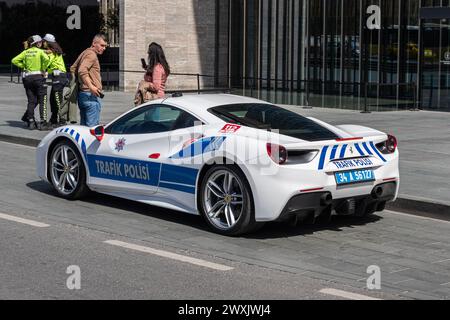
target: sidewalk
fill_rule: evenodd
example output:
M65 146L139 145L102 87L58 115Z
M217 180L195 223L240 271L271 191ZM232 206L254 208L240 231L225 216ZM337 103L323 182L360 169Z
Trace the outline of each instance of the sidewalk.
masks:
M335 125L342 124L355 124L367 126L395 135L399 141L401 182L400 191L400 199L388 208L407 211L413 213L424 211L430 216L450 215L450 113L423 111L414 112L410 111L386 112L363 114L357 111L315 108L311 109L289 106L288 108L296 111L305 116L311 116ZM0 140L14 141L28 139L28 143L33 144L45 136L48 132L32 131L26 129L20 119L25 109L26 103L25 93L22 85L8 83L8 78L0 77ZM102 112L102 124L110 121L133 106L133 94L120 92L106 92Z

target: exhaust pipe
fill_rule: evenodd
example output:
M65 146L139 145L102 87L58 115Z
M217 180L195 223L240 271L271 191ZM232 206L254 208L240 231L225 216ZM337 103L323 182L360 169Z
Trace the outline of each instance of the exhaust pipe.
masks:
M331 193L325 193L327 194L323 194L320 199L320 202L322 206L327 206L331 205L332 201L333 201Z
M383 194L383 188L380 186L376 187L372 192L372 197L375 199L379 199Z

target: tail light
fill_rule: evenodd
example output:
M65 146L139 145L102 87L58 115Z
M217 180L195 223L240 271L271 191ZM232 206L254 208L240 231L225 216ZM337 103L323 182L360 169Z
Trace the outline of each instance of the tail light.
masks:
M391 154L395 152L397 148L398 144L396 137L392 135L388 135L388 139L385 141L376 145L377 149L384 154Z
M285 147L277 144L267 143L266 147L269 157L276 163L281 165L285 163L286 163L288 155L287 151Z
M396 151L397 147L397 140L395 136L389 135L388 136L388 140L386 142L386 146L389 153L394 153Z

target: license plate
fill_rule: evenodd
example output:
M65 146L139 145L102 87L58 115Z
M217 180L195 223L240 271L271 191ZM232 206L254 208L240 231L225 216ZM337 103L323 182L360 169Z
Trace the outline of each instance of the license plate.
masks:
M354 171L339 172L335 173L335 178L338 185L342 185L358 183L374 181L375 180L375 176L373 170L352 170Z

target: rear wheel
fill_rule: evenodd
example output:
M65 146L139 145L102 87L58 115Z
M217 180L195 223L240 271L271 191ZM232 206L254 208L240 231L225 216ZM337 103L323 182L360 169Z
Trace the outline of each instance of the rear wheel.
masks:
M262 224L255 221L254 216L254 205L251 193L250 187L243 173L236 166L228 166L218 165L210 168L206 173L201 183L199 197L199 208L202 215L210 227L211 227L218 233L226 235L238 235L254 231L259 228Z
M88 188L86 184L86 171L83 160L77 148L69 141L61 141L52 150L49 160L49 171L50 181L58 193L58 194L67 199L78 199L84 196L88 192Z

